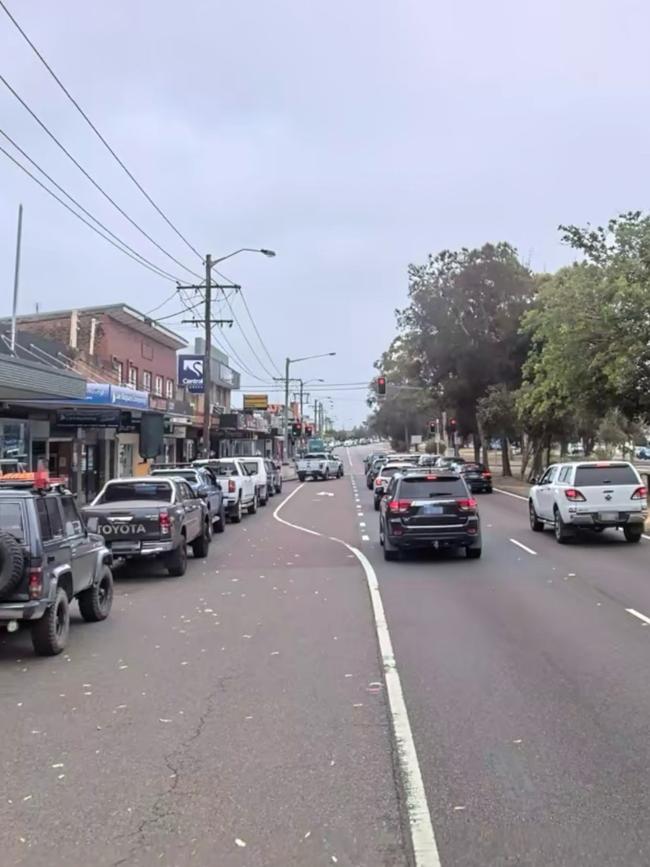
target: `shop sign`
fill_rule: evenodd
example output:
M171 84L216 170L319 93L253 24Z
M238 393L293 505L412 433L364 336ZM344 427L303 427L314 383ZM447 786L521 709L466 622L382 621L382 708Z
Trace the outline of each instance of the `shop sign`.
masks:
M56 425L63 427L118 427L120 422L120 410L106 409L77 408L79 409L68 409L58 410L56 414Z
M116 405L137 409L147 410L149 406L149 396L147 392L139 391L125 387L103 383L86 382L86 396L83 402L87 404Z
M202 393L204 388L204 381L203 377L204 365L204 360L203 355L178 355L178 381L179 385L187 389L190 393Z
M261 411L266 411L268 406L268 394L243 394L243 409L252 411L256 410Z

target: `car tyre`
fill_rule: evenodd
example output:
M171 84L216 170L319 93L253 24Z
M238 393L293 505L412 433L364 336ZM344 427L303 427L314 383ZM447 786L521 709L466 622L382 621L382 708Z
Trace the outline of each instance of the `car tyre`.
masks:
M222 533L225 531L226 523L226 514L225 507L223 504L219 513L219 519L214 528L214 533Z
M306 478L306 474L304 473L298 473L298 478L300 482L304 482Z
M639 543L642 537L642 531L635 528L628 527L624 527L623 529L625 540L629 543Z
M247 510L249 514L253 514L257 513L258 509L258 498L257 494L255 494L252 501Z
M535 532L542 532L544 529L544 524L539 518L536 512L532 499L529 502L529 520L531 529Z
M482 547L466 547L465 551L467 559L479 559L482 554Z
M242 519L243 512L242 507L241 496L237 501L235 512L231 516L231 522L236 524L241 523Z
M104 564L99 580L78 595L78 604L82 618L87 622L99 622L107 618L111 610L113 598L113 578L111 569Z
M169 575L173 577L181 577L186 573L187 565L187 544L184 535L178 547L168 554L166 560L166 567Z
M191 545L193 554L195 558L204 558L208 556L211 536L209 520L205 521L201 535L192 541Z
M264 507L267 503L269 497L268 490L265 486L264 491L264 497L260 496L258 500L260 506Z
M32 643L36 654L43 656L52 656L61 653L66 646L69 633L70 615L68 598L64 588L58 587L56 593L55 600L48 608L40 619L34 622L31 631Z
M330 477L329 468L326 468L323 474L323 479L324 481L328 481Z
M374 509L375 511L379 511L380 509L380 503L381 501L375 498L374 501Z
M558 509L556 507L554 514L554 533L556 541L560 544L565 544L572 536L572 534L563 521Z

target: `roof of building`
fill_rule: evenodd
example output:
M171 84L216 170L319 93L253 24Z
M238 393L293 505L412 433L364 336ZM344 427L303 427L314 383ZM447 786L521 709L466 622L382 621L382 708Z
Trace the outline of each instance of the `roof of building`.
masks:
M70 315L73 310L82 315L105 314L128 327L133 328L144 335L151 336L151 329L155 332L156 340L175 350L188 346L187 341L154 319L125 303L112 304L88 307L81 307L42 312L17 316L17 323L24 323L36 322ZM10 321L8 316L0 320L0 325Z

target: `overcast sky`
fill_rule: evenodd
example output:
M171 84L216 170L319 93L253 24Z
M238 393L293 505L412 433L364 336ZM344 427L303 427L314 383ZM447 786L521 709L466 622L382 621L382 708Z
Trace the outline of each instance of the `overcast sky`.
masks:
M238 0L114 0L97 4L70 0L5 0L36 45L150 194L198 250L218 256L245 245L277 249L277 259L242 254L223 269L241 285L273 361L283 370L284 357L336 351L336 357L295 365L295 374L340 383L367 381L373 374L372 365L394 335L394 308L406 303L406 266L444 248L508 239L536 269L558 267L570 258L558 242L557 223L602 221L622 210L646 207L648 196L650 54L647 49L650 8L645 0L467 0L459 4L424 0ZM123 301L147 312L175 289L118 252L63 210L0 153L0 314L10 313L17 205L25 206L20 312ZM0 10L0 71L107 191L163 247L194 271L202 264L144 200L81 119ZM179 276L192 277L166 258L116 212L57 149L1 84L0 126L74 196L142 254ZM234 309L260 359L256 358L236 327L226 336L257 379L275 374L239 299ZM340 425L365 418L364 392L329 389ZM167 323L191 340L195 332L172 320ZM158 314L173 314L181 305L172 300ZM242 382L267 392L243 371Z

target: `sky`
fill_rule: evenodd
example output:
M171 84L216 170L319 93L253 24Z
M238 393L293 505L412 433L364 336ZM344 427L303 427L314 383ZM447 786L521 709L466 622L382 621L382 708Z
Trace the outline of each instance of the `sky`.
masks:
M557 233L558 223L599 223L622 211L647 207L649 179L650 7L644 0L504 0L437 3L430 0L246 0L116 0L101 4L72 0L3 0L50 64L145 189L199 253L219 257L243 246L275 249L275 259L244 253L223 264L226 277L241 285L264 348L239 297L231 299L238 323L225 334L239 361L216 334L248 389L281 400L271 377L284 373L284 358L336 352L335 356L292 365L292 375L327 380L318 394L331 396L337 426L350 426L367 416L366 391L338 385L370 381L374 363L395 334L394 310L407 304L407 266L441 250L507 239L534 270L553 269L571 260ZM18 203L25 206L19 313L124 301L146 313L173 294L175 285L124 256L69 214L0 153L0 315L10 314ZM0 8L0 72L98 183L162 248L192 271L201 272L201 259L163 221L101 145ZM111 230L160 267L189 282L197 279L161 252L115 210L58 149L0 81L0 128ZM197 331L180 323L181 303L174 297L155 312L190 342ZM17 155L1 135L0 145Z

